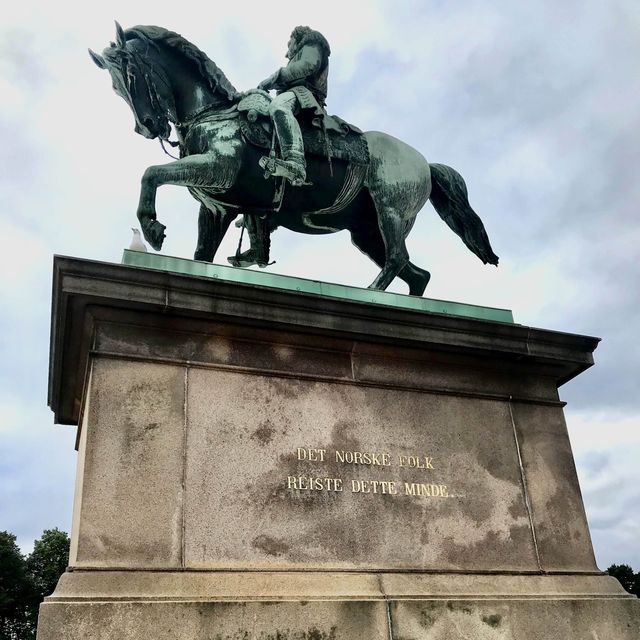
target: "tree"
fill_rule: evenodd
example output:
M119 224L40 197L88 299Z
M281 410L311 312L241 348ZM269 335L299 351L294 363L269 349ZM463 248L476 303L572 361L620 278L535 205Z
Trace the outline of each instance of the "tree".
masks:
M622 564L620 565L614 564L607 569L608 574L618 579L625 590L634 595L640 598L640 573L635 573L630 565Z
M35 541L33 550L26 560L26 568L38 597L38 603L53 592L61 575L68 566L70 541L66 533L55 528L50 530L45 530L41 538Z
M0 640L33 640L35 636L39 606L44 598L52 593L60 576L65 570L68 563L69 549L69 539L67 534L57 529L44 530L42 537L35 541L32 553L26 558L22 555L16 542L16 536L5 531L0 533Z
M16 542L16 536L3 530L0 534L0 640L26 640L33 637L32 621L29 614L29 604L33 602L33 588L30 578L27 573L25 560L20 551Z

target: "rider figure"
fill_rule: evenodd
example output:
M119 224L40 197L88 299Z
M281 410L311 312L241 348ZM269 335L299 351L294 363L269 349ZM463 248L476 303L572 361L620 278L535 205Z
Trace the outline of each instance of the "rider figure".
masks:
M277 95L270 105L270 115L274 124L281 152L282 159L264 156L260 161L260 165L271 175L282 176L295 186L303 185L306 180L306 167L302 134L295 116L302 110L313 110L317 116L322 117L327 94L328 60L330 53L329 44L322 34L305 26L298 26L293 31L290 37L286 56L289 60L287 66L280 69L257 86L266 91L273 89L277 91Z

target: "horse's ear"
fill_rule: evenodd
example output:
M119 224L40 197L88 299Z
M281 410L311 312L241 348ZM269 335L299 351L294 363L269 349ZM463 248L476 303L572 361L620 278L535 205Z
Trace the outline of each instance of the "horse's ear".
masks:
M116 32L116 42L118 47L124 48L126 44L126 39L124 31L120 24L115 20Z
M97 66L102 69L106 69L106 63L103 57L96 53L90 49L88 49L88 51L92 59Z

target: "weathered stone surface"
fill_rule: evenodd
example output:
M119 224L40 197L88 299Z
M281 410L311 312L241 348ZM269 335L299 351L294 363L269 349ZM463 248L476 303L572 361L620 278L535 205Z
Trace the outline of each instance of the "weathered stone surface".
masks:
M188 377L187 414L188 433L185 510L185 563L187 567L433 569L499 570L538 569L524 496L509 409L505 403L364 386L327 383L192 368ZM288 477L341 478L341 492L288 489ZM336 452L389 452L389 466L336 462ZM397 495L352 492L352 480L396 481ZM446 485L448 498L405 495L404 483ZM399 455L428 458L433 469L399 467ZM323 463L297 459L299 447L325 451Z
M562 410L558 407L543 406L528 404L513 404L513 411L532 514L532 518L541 565L545 571L593 571L597 570L569 439Z
M83 462L83 483L75 505L76 537L70 564L74 566L139 567L176 567L181 565L182 491L181 487L184 449L184 370L179 367L121 360L95 359L93 365L89 395L90 400L80 457Z
M428 313L263 287L56 256L54 263L54 299L52 321L49 387L49 402L59 423L77 424L85 380L83 376L90 349L94 347L98 322L146 327L162 326L173 330L177 345L186 343L175 330L193 331L196 323L200 325L193 339L200 340L202 334L218 334L217 327L224 324L228 335L242 333L246 336L269 329L281 336L276 342L329 347L341 339L366 344L365 351L370 354L373 346L410 349L428 359L434 354L447 355L455 362L461 358L476 361L472 368L508 371L515 390L520 386L520 380L542 375L557 387L593 364L592 353L599 339L516 325ZM156 342L153 357L166 357L171 344L164 349ZM147 349L144 341L131 342L144 354ZM123 343L116 351L125 353L129 350ZM355 370L357 361L349 354L349 361ZM353 353L360 353L361 346L353 344ZM477 381L482 386L484 376L478 376ZM506 395L518 396L518 391Z
M142 572L85 571L64 574L54 596L42 606L38 640L78 640L106 638L176 640L200 638L283 638L300 640L380 638L413 638L429 640L446 640L469 637L490 640L611 640L636 640L640 610L637 600L624 592L617 581L605 576L538 576L451 574L378 574L311 572Z
M637 602L629 599L601 600L593 598L575 600L521 600L483 601L463 600L404 602L392 602L391 615L393 622L393 637L432 640L449 640L461 638L472 638L476 640L596 640L637 640L639 619Z
M498 598L437 599L424 597L408 600L382 599L368 600L241 601L144 601L136 600L73 602L46 602L42 605L37 640L138 640L151 637L155 640L182 640L207 639L242 640L246 638L294 640L387 640L395 638L413 638L417 640L455 640L462 638L485 640L637 640L640 620L637 599L626 597L593 598Z
M485 598L493 600L508 599L563 599L604 598L608 599L633 598L623 590L618 581L606 575L562 574L500 574L397 572L376 573L325 571L186 571L73 570L62 575L55 593L47 602L115 601L119 600L142 601L166 600L203 601L290 601L341 600L345 601L398 600L470 600Z
M291 640L385 639L574 640L633 640L640 625L639 601L624 593L617 582L597 572L556 387L591 364L595 339L490 322L447 317L288 292L65 259L57 259L49 398L59 421L82 421L70 568L41 610L38 640L146 639L165 640L276 638ZM298 478L342 479L342 491L303 489ZM364 454L388 455L391 464L364 464ZM403 495L407 486L429 486L431 495ZM423 468L399 465L399 455L424 461ZM336 451L351 453L345 462L336 459Z
M139 640L143 639L164 640L245 640L249 638L257 640L337 640L343 638L358 640L388 640L387 610L383 602L250 602L244 603L206 602L191 603L179 602L125 602L116 603L45 603L41 608L42 623L38 629L37 640Z

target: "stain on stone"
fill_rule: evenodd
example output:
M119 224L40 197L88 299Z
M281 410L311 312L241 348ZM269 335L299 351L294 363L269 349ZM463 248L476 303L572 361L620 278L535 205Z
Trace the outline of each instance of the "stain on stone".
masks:
M337 420L332 428L331 440L327 448L330 450L347 450L356 451L360 449L360 441L352 435L354 429L354 425L352 422L344 420Z
M267 420L260 425L251 435L251 439L256 440L263 446L269 445L273 439L276 429L272 425L271 421Z
M277 556L281 555L289 550L289 545L280 541L276 540L265 535L260 535L253 539L252 544L254 547L263 551L268 555L273 556Z
M303 630L295 631L288 628L284 629L277 629L271 632L262 631L258 634L246 630L242 630L229 634L224 634L219 633L214 636L211 636L211 640L312 640L336 640L337 634L337 628L333 626L327 631L322 631L316 627L312 627L305 631Z
M328 632L325 631L321 631L315 627L309 629L306 635L306 640L334 640L336 636L336 627L332 626Z
M152 431L159 428L161 426L157 423L155 421L144 426L144 430L148 432L148 431Z
M440 607L439 605L434 604L420 611L420 618L419 622L421 626L425 628L429 628L433 626L437 620L437 611Z
M500 626L502 618L502 616L498 614L493 614L489 615L482 615L482 621L489 626L496 628Z
M508 512L514 519L518 519L528 515L527 514L526 507L523 501L514 501L508 508Z
M277 378L270 378L270 384L273 389L273 395L280 398L292 400L297 398L301 390L300 380L291 379L281 380Z
M451 601L447 601L447 609L452 612L461 612L467 614L472 614L472 609L467 605L463 603Z

